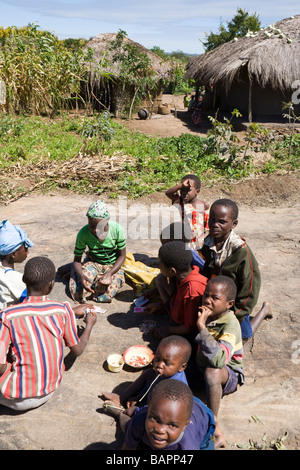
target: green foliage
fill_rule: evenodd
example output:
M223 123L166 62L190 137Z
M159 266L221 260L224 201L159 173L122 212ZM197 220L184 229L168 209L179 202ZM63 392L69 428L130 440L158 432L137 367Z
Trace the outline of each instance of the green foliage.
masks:
M93 174L79 181L64 178L63 186L74 191L100 193L106 192L112 197L116 197L122 193L132 198L167 189L173 182L180 181L183 174L196 173L209 185L221 180L229 181L261 173L271 173L279 170L288 171L299 170L300 152L300 134L286 135L279 139L275 139L273 132L257 124L251 125L245 136L246 144L242 146L232 128L232 119L240 114L235 109L230 120L218 121L217 117L212 118L212 128L207 137L202 137L192 134L182 134L178 137L150 137L138 132L132 132L114 120L107 112L86 118L64 116L53 119L7 115L0 121L0 169L9 170L9 165L15 165L15 169L22 174L27 174L26 165L43 161L47 168L47 161L66 162L79 154L91 158L104 156L130 156L130 163L124 163L123 168L105 183L95 183ZM268 152L267 163L254 167L253 160L247 153L254 152ZM60 173L50 175L45 188L53 187L54 181L59 181Z
M114 133L114 129L111 123L111 116L109 112L105 111L99 115L96 120L85 122L82 132L83 137L91 138L96 137L104 140L108 142L113 138Z
M119 30L114 41L111 41L110 50L113 51L113 55L112 62L118 62L118 77L120 84L119 90L120 96L120 102L126 106L128 91L132 86L134 89L134 93L128 108L128 117L131 118L133 108L135 103L139 103L142 99L146 97L148 92L156 87L156 81L154 78L155 73L154 72L151 65L151 61L147 54L134 45L123 40L128 36L126 32L122 30Z
M154 46L149 50L155 53L158 56L165 61L169 60L170 56L162 49L158 46Z
M66 48L71 50L75 52L79 49L83 47L88 41L87 39L81 38L68 38L61 41L62 43Z
M95 118L86 120L83 126L82 133L84 140L83 152L91 154L98 153L99 149L104 147L104 143L110 143L114 136L115 130L112 124L111 119L111 114L107 111L105 111Z
M246 35L248 31L255 32L260 30L261 26L259 18L256 13L249 15L249 13L239 7L236 14L233 17L231 21L227 22L227 28L221 23L219 27L218 33L209 32L211 33L207 34L206 32L206 40L202 42L206 51L210 51L214 49L220 45L230 41L236 38L241 37Z
M0 168L4 168L13 164L21 158L21 164L23 164L40 161L43 159L56 160L66 160L78 153L82 145L82 139L76 130L82 130L82 122L68 119L50 120L48 121L39 117L28 117L11 115L7 115L1 120L0 127Z
M187 80L184 78L186 71L186 66L189 61L191 56L187 54L180 50L169 53L164 52L160 47L155 46L150 50L155 53L165 61L170 63L170 70L168 78L164 85L164 93L168 93L177 95L186 93L186 92L190 93L194 91L195 84L194 80Z
M74 51L70 51L52 34L46 31L40 31L37 25L31 24L24 28L18 28L14 27L0 31L0 40L2 44L0 51L0 79L5 83L7 95L5 108L7 112L25 112L37 114L53 114L69 107L73 98L79 98L80 84L85 74L85 68L83 64L84 55L80 47Z

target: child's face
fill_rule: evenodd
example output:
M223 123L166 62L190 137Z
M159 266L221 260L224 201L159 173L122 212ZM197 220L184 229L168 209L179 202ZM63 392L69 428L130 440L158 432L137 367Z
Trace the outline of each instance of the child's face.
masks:
M17 249L14 253L14 263L21 263L26 260L26 259L28 255L28 249L25 245L25 242L22 246Z
M88 225L90 230L92 234L100 240L104 240L106 238L108 230L108 223L107 219L103 219L93 218L88 217Z
M181 401L175 401L171 400L166 397L162 397L151 401L149 405L145 426L146 431L153 447L157 449L162 449L176 441L180 436L183 431L184 431L190 420L185 404Z
M224 289L222 284L208 282L202 300L202 305L208 308L212 313L212 317L217 317L221 314L225 312L233 306L235 300L227 300L227 296L224 292Z
M182 181L183 185L182 189L180 190L180 194L182 198L184 203L190 203L196 199L200 191L199 189L196 189L194 180L187 179Z
M232 208L221 205L216 205L211 209L209 217L209 228L210 234L216 239L225 239L228 235L232 229L236 227L238 222L237 220L233 220L232 215Z
M178 347L174 345L165 345L160 343L155 354L153 362L153 368L156 373L168 378L172 377L174 375L178 372L183 371L186 367L186 362L184 362L182 357L182 353Z

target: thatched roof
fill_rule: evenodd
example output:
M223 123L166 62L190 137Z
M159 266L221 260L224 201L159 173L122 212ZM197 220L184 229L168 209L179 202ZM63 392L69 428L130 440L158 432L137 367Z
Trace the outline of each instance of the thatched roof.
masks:
M256 80L261 87L270 86L275 89L290 89L293 82L300 79L300 14L296 16L282 20L255 33L250 32L245 36L221 45L215 49L192 59L187 66L186 77L191 78L203 85L210 84L212 80L214 84L221 83L228 92L234 78L238 78L240 73L247 67L248 76Z
M111 42L115 40L117 35L114 33L105 33L94 37L89 41L85 44L84 49L87 50L90 46L94 51L94 58L93 62L95 67L98 65L99 61L105 57L110 64L107 70L111 73L117 78L119 74L119 66L118 62L112 63L113 53L110 49ZM124 36L123 43L128 43L138 48L141 52L146 54L150 59L152 68L158 78L167 74L170 70L170 65L164 61L157 55L140 44L133 41Z

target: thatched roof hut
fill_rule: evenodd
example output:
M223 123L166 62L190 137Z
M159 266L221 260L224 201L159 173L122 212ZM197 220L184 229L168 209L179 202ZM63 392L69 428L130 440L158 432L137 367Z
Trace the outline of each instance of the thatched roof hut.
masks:
M236 108L248 117L249 121L263 119L282 118L282 102L290 102L297 82L300 78L300 14L278 22L255 33L250 32L245 36L231 41L222 45L211 51L194 58L188 63L186 76L195 80L199 85L213 85L213 108L229 112ZM295 111L300 112L299 106L294 106Z
M120 62L114 60L114 52L111 48L112 42L116 41L117 34L113 33L106 33L93 37L84 47L84 49L92 48L94 52L93 59L89 74L89 87L92 91L95 98L111 111L112 113L117 114L120 104L118 101L120 97L118 91L120 84ZM123 39L123 44L129 44L137 48L138 51L146 55L150 60L154 80L156 83L156 89L151 91L151 101L147 100L143 103L142 107L151 108L151 112L155 112L162 101L162 79L166 78L170 69L170 65L165 62L157 55L140 44L135 42L124 36ZM104 59L106 63L105 71L111 75L112 80L103 81L103 77L97 73L97 67ZM128 91L128 100L134 92L133 88Z

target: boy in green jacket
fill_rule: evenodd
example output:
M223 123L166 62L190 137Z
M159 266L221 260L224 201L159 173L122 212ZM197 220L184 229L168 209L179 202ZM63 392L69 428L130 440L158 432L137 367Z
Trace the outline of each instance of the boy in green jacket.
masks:
M216 275L224 275L233 279L237 288L234 309L236 316L240 322L242 331L242 338L245 341L254 335L262 320L266 318L272 318L272 312L269 302L264 302L261 309L255 316L250 319L249 315L251 314L257 302L261 285L261 279L258 264L253 253L247 244L246 240L235 233L234 230L238 223L238 207L236 203L229 199L219 199L213 203L210 210L209 223L209 234L205 239L202 249L202 254L205 259L205 265L203 274L209 278Z

